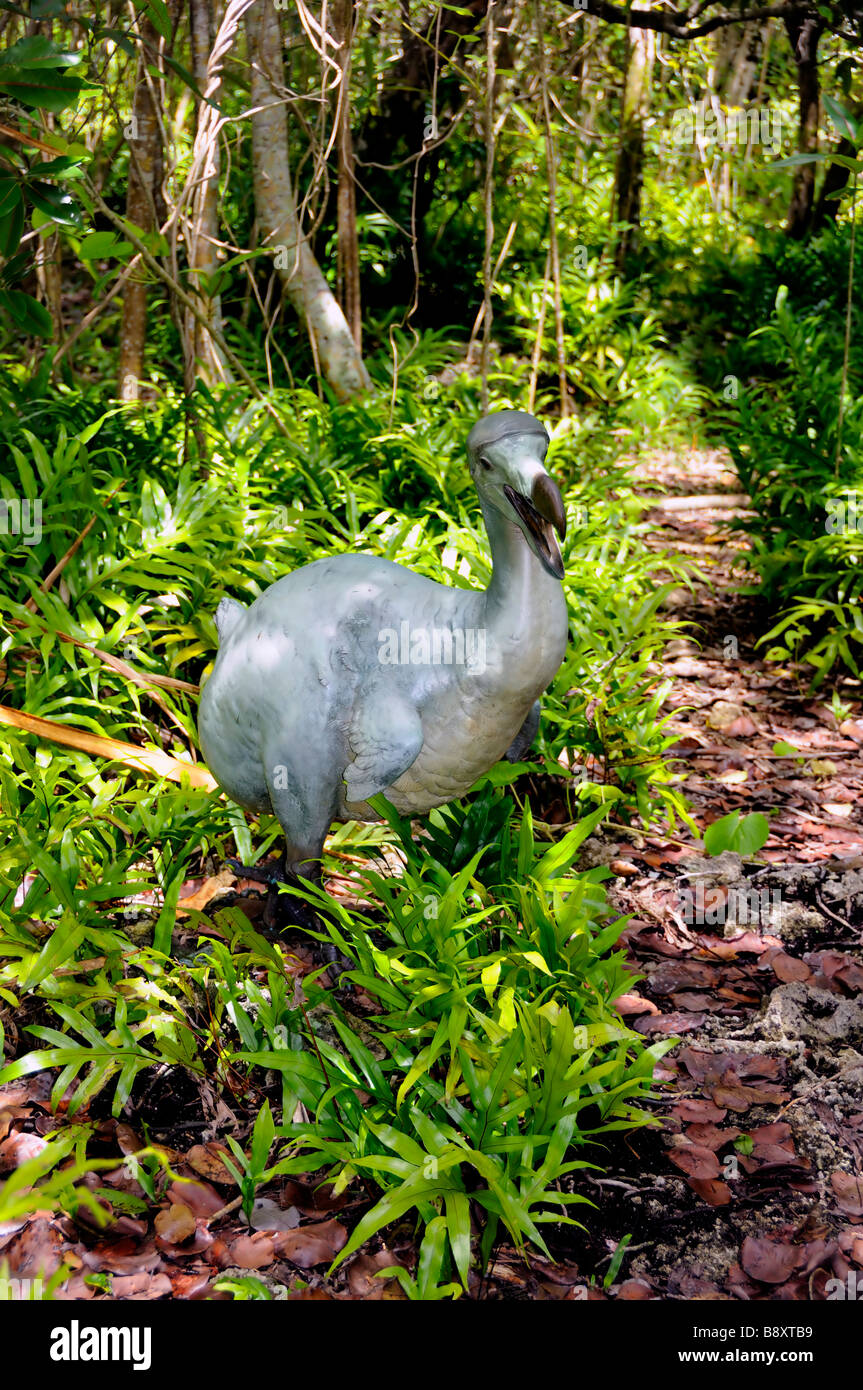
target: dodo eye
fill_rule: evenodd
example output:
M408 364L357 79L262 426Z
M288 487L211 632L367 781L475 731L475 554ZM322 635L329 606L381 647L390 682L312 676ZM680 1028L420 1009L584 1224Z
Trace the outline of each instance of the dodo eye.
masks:
M485 471L491 471L492 466L489 460L485 457L481 457L480 460L482 466Z

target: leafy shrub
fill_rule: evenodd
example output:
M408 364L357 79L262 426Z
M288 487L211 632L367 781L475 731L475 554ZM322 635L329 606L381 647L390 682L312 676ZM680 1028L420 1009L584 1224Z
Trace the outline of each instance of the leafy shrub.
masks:
M118 1116L155 1065L213 1078L236 1102L259 1108L279 1075L280 1137L293 1145L274 1162L359 1174L380 1194L369 1220L377 1227L414 1208L426 1230L414 1296L455 1292L466 1280L471 1212L484 1222L483 1260L500 1229L542 1246L542 1223L564 1220L572 1196L559 1186L606 1129L645 1122L637 1107L660 1051L624 1027L612 1004L630 980L612 949L624 923L610 921L599 871L578 875L570 867L579 843L613 803L622 816L686 812L661 759L666 740L649 665L676 625L663 618L631 481L606 430L585 422L555 432L551 456L574 521L565 546L572 641L566 663L548 695L537 763L496 769L466 804L434 813L416 847L403 825L339 827L330 845L366 850L396 836L408 861L402 879L367 876L381 916L337 911L331 932L373 1008L361 1017L312 980L298 1003L282 946L263 939L236 907L217 912L221 939L180 947L175 931L180 886L236 850L246 863L266 853L280 833L271 817L252 823L207 791L150 782L79 748L61 748L6 730L0 757L0 1021L29 998L28 1033L3 1080L55 1067L54 1104L66 1093L71 1117L102 1095ZM33 545L7 534L0 594L4 703L91 733L162 750L191 765L195 755L195 689L215 651L213 613L225 590L248 603L279 573L339 549L372 549L450 585L486 584L490 561L463 456L463 441L478 412L478 385L467 373L439 381L444 343L405 341L379 395L363 404L334 406L305 391L273 394L287 433L237 391L199 392L193 410L209 457L200 460L183 408L169 396L144 408L105 408L92 391L67 392L53 415L34 386L17 398L4 421L6 494L42 498L42 530ZM552 850L502 783L537 767L569 783L572 828ZM271 1171L262 1162L263 1130L242 1173L246 1201ZM43 578L80 536L58 584L43 591ZM521 380L502 380L500 403L523 404ZM425 1161L436 1164L438 1187L418 1188ZM425 917L419 895L434 895L438 917ZM188 932L208 921L189 908ZM309 1124L291 1128L299 1103ZM0 384L14 400L14 375Z
M323 1168L338 1190L357 1178L381 1188L383 1194L354 1230L337 1264L383 1227L414 1211L427 1232L436 1283L454 1274L466 1285L471 1255L471 1213L481 1221L480 1260L485 1264L502 1226L519 1249L528 1241L547 1252L540 1225L571 1222L566 1209L587 1199L559 1188L560 1180L589 1161L572 1155L611 1130L651 1123L635 1103L647 1094L654 1063L672 1043L645 1044L613 1011L614 1000L631 985L620 953L610 955L626 919L611 920L601 882L608 870L572 873L572 859L605 811L592 812L548 850L534 843L529 809L516 831L500 791L486 789L483 829L477 837L477 802L457 817L431 812L426 842L415 843L410 825L379 799L407 862L398 879L367 871L362 876L384 911L383 922L322 899L329 914L324 933L352 967L342 976L375 1002L374 1011L359 1019L326 992L310 1010L315 1034L302 1051L238 1053L239 1060L280 1069L294 1108L298 1102L314 1120L284 1123L278 1132L291 1143L277 1170L297 1173ZM467 840L482 841L461 868Z
M858 607L863 575L860 564L863 538L857 528L857 495L863 484L863 407L856 386L859 377L851 362L840 431L840 399L842 395L842 340L829 333L819 317L797 318L789 309L785 292L779 291L774 322L758 332L774 372L773 380L756 384L742 392L738 410L730 417L726 437L741 481L751 498L756 515L745 527L752 539L751 564L761 578L761 591L780 618L762 640L773 642L770 654L781 659L800 654L814 667L816 680L822 680L839 661L856 673L863 628Z

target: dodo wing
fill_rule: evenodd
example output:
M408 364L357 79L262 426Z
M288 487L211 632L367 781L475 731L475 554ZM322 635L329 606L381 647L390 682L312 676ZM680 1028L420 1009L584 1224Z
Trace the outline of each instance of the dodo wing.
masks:
M356 709L350 726L348 740L353 757L344 772L347 801L359 803L387 789L412 765L421 750L423 742L422 724L418 712L407 702L389 695L376 697L371 693Z

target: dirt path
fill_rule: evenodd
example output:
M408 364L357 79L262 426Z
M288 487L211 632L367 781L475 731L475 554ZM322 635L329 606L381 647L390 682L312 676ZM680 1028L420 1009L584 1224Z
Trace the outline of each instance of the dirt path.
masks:
M663 1094L654 1107L663 1129L630 1136L599 1162L611 1162L604 1177L584 1183L600 1211L590 1223L603 1239L577 1241L568 1253L583 1280L595 1276L590 1297L658 1298L816 1299L844 1297L863 1266L863 929L863 727L859 698L836 713L828 697L807 694L804 674L765 664L755 652L760 616L753 600L734 593L744 578L745 539L730 528L746 507L720 454L693 451L687 457L654 454L642 471L645 494L667 490L650 512L652 549L688 556L708 580L670 595L677 616L692 624L690 639L670 643L656 675L673 681L667 703L683 787L700 830L732 810L768 814L771 834L756 863L728 853L714 859L658 836L591 841L592 862L611 862L617 877L613 898L633 918L626 935L631 966L644 977L622 1003L630 1025L648 1036L678 1035L683 1041L659 1066ZM631 1236L620 1272L605 1295L598 1289L620 1239ZM587 1289L570 1288L556 1296L585 1297Z

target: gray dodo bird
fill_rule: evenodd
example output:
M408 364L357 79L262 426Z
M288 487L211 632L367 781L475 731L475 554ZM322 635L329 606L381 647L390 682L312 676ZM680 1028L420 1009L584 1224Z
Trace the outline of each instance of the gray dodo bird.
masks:
M318 880L324 839L333 821L380 819L367 800L382 791L401 814L419 814L464 794L499 758L520 758L534 740L539 718L539 697L563 662L568 630L561 555L554 533L565 536L566 517L559 489L543 467L549 440L543 425L527 412L504 410L481 419L468 435L467 452L492 552L493 574L487 591L448 587L376 556L349 552L311 563L271 584L247 609L225 597L215 613L221 647L200 701L199 732L205 760L221 788L245 809L274 813L286 837L285 877Z

